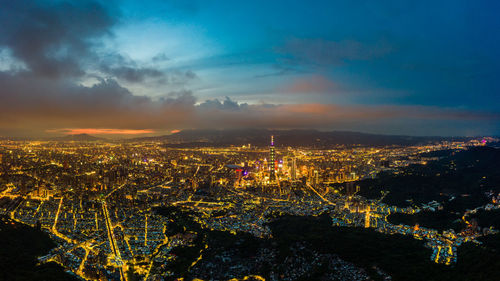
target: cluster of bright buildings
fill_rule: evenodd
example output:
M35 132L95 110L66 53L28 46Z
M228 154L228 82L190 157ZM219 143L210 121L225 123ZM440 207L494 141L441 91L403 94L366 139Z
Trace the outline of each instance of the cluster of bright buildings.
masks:
M158 264L167 263L172 257L169 253L176 246L189 244L193 238L192 234L172 235L168 233L170 220L154 212L154 207L175 206L192 211L195 221L205 228L235 233L246 232L258 237L267 237L272 234L266 224L275 217L284 214L309 216L329 213L335 225L371 227L385 233L398 233L424 239L434 251L432 258L437 262L450 263L456 261L456 246L475 237L434 231L429 229L390 224L386 219L387 214L397 212L410 213L418 211L411 208L402 209L355 196L358 190L352 182L362 178L374 177L378 172L427 161L417 157L419 153L445 149L465 147L466 143L439 143L431 145L408 147L352 147L338 146L328 150L280 147L277 140L267 147L184 148L168 148L160 143L105 143L1 141L0 146L0 212L17 221L42 229L50 234L59 245L47 255L39 259L43 262L55 261L84 279L125 279L129 270L149 281L169 273L158 269ZM346 193L341 194L331 186L336 183L345 183Z

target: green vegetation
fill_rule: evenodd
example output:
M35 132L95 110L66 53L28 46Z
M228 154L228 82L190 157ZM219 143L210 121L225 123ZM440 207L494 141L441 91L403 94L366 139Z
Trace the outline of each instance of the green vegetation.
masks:
M496 229L500 229L500 209L496 209L488 211L484 210L480 210L475 214L470 216L470 218L475 218L478 223L479 227L488 227L492 226Z
M371 272L372 266L377 266L392 276L394 280L433 280L429 277L437 275L444 266L435 264L430 261L431 250L423 247L424 242L403 235L387 235L376 232L371 229L339 227L331 227L331 220L328 216L312 217L299 217L285 216L270 225L281 252L287 252L287 246L297 241L307 241L317 252L338 254L342 259L349 261L366 269L373 277L377 276L375 272Z
M50 263L37 266L37 257L48 253L48 251L56 245L54 243L46 233L28 226L13 222L3 215L0 219L0 280L18 281L47 281L70 280L78 280L65 272L63 268L54 263Z
M428 152L422 153L421 152L420 156L425 157L449 157L452 153L457 152L457 150L447 149L445 150L441 150Z
M239 278L251 274L261 275L268 280L272 271L279 276L290 270L284 261L299 257L310 263L314 256L321 255L328 257L332 254L363 268L375 280L381 280L374 267L380 268L395 280L408 281L416 280L435 281L447 280L464 281L472 280L479 281L494 281L500 273L500 235L482 237L483 245L468 243L460 247L458 253L458 264L451 266L436 264L430 260L431 250L424 247L424 241L401 235L387 235L377 232L372 229L339 227L332 226L330 217L326 215L315 217L283 216L278 218L269 224L274 237L267 239L259 239L245 233L234 235L226 232L198 229L197 236L190 247L183 246L172 249L178 258L168 268L176 273L176 277L192 278L196 277L204 279L211 278L224 280L224 274L232 270L234 276ZM317 264L308 268L308 272L295 280L322 280L331 270L325 261L316 259ZM174 208L162 213L175 214L180 221L190 221L188 225L195 226L187 214ZM198 257L201 249L204 257L193 267L189 267ZM297 252L295 245L306 245L304 249ZM235 273L234 268L240 265L246 265ZM217 271L210 271L216 264ZM445 214L441 214L444 220L448 219ZM275 253L266 256L261 253Z
M457 232L461 230L465 227L464 223L461 220L461 216L454 213L443 211L437 211L433 212L427 211L423 211L423 212L412 214L395 213L388 216L388 221L394 224L403 224L412 226L413 225L418 224L423 227L435 229L441 231L451 229L455 230Z
M500 274L500 234L484 236L479 239L483 244L481 245L477 245L470 243L466 243L458 249L458 259L457 263L453 269L453 276L457 276L462 279L454 279L457 280L480 280L495 281L499 280ZM452 280L451 278L445 280Z
M358 194L367 198L380 198L382 190L388 190L389 194L382 201L388 204L404 207L414 204L427 203L434 200L443 204L444 210L452 212L462 212L485 204L490 201L484 193L489 191L500 192L500 150L489 147L476 147L464 151L454 152L438 161L432 161L425 165L411 165L401 170L400 174L380 173L378 178L359 181L357 184L361 186L361 190ZM450 152L441 153L445 155Z
M200 225L193 220L190 215L192 214L190 211L181 209L177 207L173 206L163 207L154 209L154 212L160 215L167 217L170 221L169 226L166 234L169 236L174 235L178 233L184 233L187 231L200 231L201 229Z
M279 247L282 251L286 251L287 246L296 241L308 241L316 251L323 252L336 253L342 258L365 268L373 275L369 268L375 265L391 275L394 280L410 281L414 280L439 281L444 280L467 281L471 280L480 281L496 281L500 275L500 234L480 238L484 245L479 246L471 243L467 243L459 248L458 255L458 264L451 266L440 265L429 261L430 249L424 248L422 241L399 235L386 235L375 232L372 229L332 227L328 216L318 217L294 217L288 216L276 221L271 224L275 242L279 242Z

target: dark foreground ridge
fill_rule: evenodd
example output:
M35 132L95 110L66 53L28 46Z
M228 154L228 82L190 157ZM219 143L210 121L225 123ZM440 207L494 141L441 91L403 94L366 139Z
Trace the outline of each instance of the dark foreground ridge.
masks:
M372 229L337 227L332 226L330 217L326 215L318 216L285 216L277 218L269 225L272 231L272 238L257 238L245 233L232 234L224 232L201 229L191 218L189 213L173 207L157 209L158 213L173 220L171 235L194 235L193 245L174 248L171 252L174 262L167 264L154 264L154 270L166 270L174 272L172 281L176 278L212 280L228 280L232 278L251 280L260 280L250 275L263 277L267 280L368 280L383 280L389 274L393 280L409 281L416 280L477 280L494 281L500 272L500 235L488 236L482 239L484 245L480 246L467 243L459 248L459 259L456 265L450 267L429 261L430 249L424 248L423 241L400 235L386 235L376 232ZM196 262L201 254L204 259Z
M0 280L17 281L47 281L80 280L65 272L63 268L55 263L46 263L41 265L37 265L37 257L48 253L50 249L56 246L55 244L46 233L26 225L15 222L4 216L0 216Z
M424 165L411 165L402 169L398 174L388 173L380 173L377 178L364 180L358 182L361 188L359 195L369 198L379 198L382 191L386 190L390 193L383 200L388 204L404 207L414 204L427 203L434 200L443 203L445 210L460 212L486 204L490 201L487 194L491 192L496 193L500 192L500 149L488 147L476 147L461 151L448 151L437 161L431 161Z

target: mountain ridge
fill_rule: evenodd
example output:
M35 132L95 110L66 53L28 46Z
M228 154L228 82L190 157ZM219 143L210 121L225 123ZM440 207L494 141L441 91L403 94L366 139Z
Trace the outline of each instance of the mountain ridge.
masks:
M262 129L233 129L227 130L205 129L200 130L194 129L189 130L183 130L174 134L161 136L130 139L129 141L148 141L165 142L169 146L207 146L242 145L249 144L260 146L269 144L270 136L274 135L277 146L318 146L341 145L411 145L428 143L446 140L463 140L471 138L465 137L416 136L374 134L348 131L321 131L310 129L276 130Z
M103 141L107 139L97 137L84 133L81 134L71 134L60 137L51 138L50 140L55 141L80 141L84 142L89 141Z

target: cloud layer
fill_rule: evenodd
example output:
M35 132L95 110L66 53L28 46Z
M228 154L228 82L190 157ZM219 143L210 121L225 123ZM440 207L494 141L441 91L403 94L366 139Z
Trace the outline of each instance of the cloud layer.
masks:
M116 21L99 3L90 1L80 1L76 3L62 2L51 4L42 4L36 1L27 3L23 1L4 1L0 13L0 23L3 27L0 36L0 44L9 49L14 57L23 62L30 72L40 77L57 78L63 76L80 76L85 73L84 64L91 60L97 59L92 50L96 39L107 34Z
M328 94L341 95L339 84L348 84L338 79L332 79L332 69L355 62L369 62L375 64L381 59L393 54L395 47L388 41L376 39L369 41L342 39L286 37L278 47L270 48L276 57L272 59L282 71L269 75L257 75L249 70L245 88L258 92L260 88L250 83L276 79L281 84L269 86L269 92L258 93L260 97L280 94L280 102L266 103L264 99L242 102L227 92L216 92L220 89L235 89L234 85L241 82L232 72L232 62L222 59L211 63L219 66L220 76L234 86L216 85L210 95L205 95L206 88L193 86L193 82L211 80L196 69L192 71L190 67L169 67L177 61L171 54L159 53L152 55L148 61L135 60L106 43L113 42L116 27L123 23L120 9L92 0L78 1L3 1L0 13L0 135L31 135L79 133L83 132L103 135L110 134L159 134L186 128L307 128L353 130L375 132L413 134L443 134L447 135L491 133L498 132L499 112L458 107L412 105L411 101L375 104L369 101L370 90L363 98L367 101L337 103ZM244 51L237 56L238 61L251 65L254 61ZM153 84L154 93L142 90ZM267 53L258 55L255 60L266 58ZM294 95L302 98L286 100ZM391 76L386 81L399 78ZM321 95L317 101L312 98Z
M158 99L135 95L112 79L104 80L90 87L39 78L26 74L9 75L4 73L0 75L0 93L0 127L5 132L15 132L30 131L36 135L49 130L56 132L60 129L72 128L75 133L81 128L129 130L150 130L137 132L150 133L164 133L170 130L186 128L302 128L349 129L383 132L387 127L402 133L422 134L426 132L408 128L408 123L424 120L428 122L463 123L480 121L485 124L499 120L498 114L487 114L478 112L417 106L373 106L322 104L254 104L238 103L227 97L223 100L211 99L198 103L196 97L189 91L175 92ZM101 135L107 131L94 130Z

